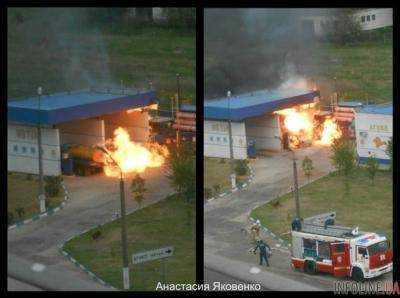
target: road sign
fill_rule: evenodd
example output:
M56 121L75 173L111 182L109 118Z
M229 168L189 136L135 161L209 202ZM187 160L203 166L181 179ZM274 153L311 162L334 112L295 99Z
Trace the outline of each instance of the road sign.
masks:
M168 247L161 248L144 252L132 255L132 260L133 264L143 263L148 261L165 258L169 257L173 255L174 248L172 246L168 246Z

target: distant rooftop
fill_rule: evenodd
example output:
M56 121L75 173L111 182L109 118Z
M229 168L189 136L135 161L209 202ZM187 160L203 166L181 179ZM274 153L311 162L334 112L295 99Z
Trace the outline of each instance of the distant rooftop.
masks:
M15 99L8 100L8 120L25 123L29 123L34 124L38 123L39 115L41 124L54 124L98 116L132 108L146 106L154 102L156 98L155 91L140 91L129 89L106 89L92 88L92 89L58 93L47 95L41 95L40 100L40 109L39 106L39 100L38 96Z
M359 113L377 114L392 115L393 115L393 105L391 104L387 104L383 105L370 105L366 106L359 111Z
M315 96L319 96L319 91L315 91L303 89L289 88L274 90L261 90L237 95L233 95L229 98L227 97L210 100L206 100L204 103L204 112L205 118L226 120L230 118L232 120L241 120L252 117L260 116L263 114L290 107L296 105L309 103L313 102Z

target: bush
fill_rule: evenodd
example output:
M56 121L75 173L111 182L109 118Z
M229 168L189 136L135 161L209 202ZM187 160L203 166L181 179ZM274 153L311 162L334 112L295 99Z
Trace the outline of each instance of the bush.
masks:
M373 184L374 184L374 180L377 172L379 168L379 163L376 157L372 155L370 156L369 156L366 162L366 167L368 175L372 183Z
M8 225L12 225L14 222L14 214L12 212L8 212L8 218L7 216L8 224Z
M307 156L306 155L302 163L302 167L303 171L309 181L313 168L314 169L312 160Z
M248 160L236 160L235 163L235 171L236 175L241 176L246 175L248 171Z
M61 187L62 177L60 176L46 176L45 179L45 192L47 197L54 197L58 195L60 191Z
M32 174L27 174L26 176L26 180L30 181L34 179L33 178Z
M24 208L22 207L18 207L14 209L16 210L15 211L19 219L20 219L24 216L25 212Z
M215 194L219 194L221 190L221 185L220 184L217 184L213 185L214 192Z
M134 199L139 205L140 208L141 204L145 197L144 198L144 194L147 190L145 187L145 179L143 179L138 173L133 180L132 178L130 189Z
M210 188L204 188L204 195L206 199L210 199L212 196L212 189Z
M96 240L100 238L102 234L103 233L99 230L97 230L91 234L92 240Z

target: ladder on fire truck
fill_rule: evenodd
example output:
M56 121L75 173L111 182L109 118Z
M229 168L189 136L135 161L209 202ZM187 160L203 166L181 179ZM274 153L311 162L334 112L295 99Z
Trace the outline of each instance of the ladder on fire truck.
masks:
M322 235L336 237L352 237L358 235L358 227L353 228L334 225L334 221L336 217L336 212L328 212L330 213L325 213L306 218L303 221L301 231L307 233L317 234Z

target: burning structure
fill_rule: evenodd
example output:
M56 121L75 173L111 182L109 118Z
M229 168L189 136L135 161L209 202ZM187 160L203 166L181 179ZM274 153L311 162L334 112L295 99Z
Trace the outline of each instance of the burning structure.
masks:
M86 160L89 164L100 165L107 176L115 176L115 166L110 158L95 148L98 146L105 147L110 155L121 167L124 172L141 172L147 167L156 167L162 164L167 153L165 148L149 141L150 130L148 110L157 108L155 91L141 91L131 90L91 88L87 90L47 95L36 96L8 102L8 170L12 171L38 174L38 150L37 129L40 122L42 141L42 155L44 175L72 174L71 169L75 164L70 167L65 166L65 162L72 159L68 155L74 155L78 167L78 161Z
M330 115L322 117L316 117L318 113L316 106L319 101L319 93L316 89L312 90L296 83L289 85L285 85L273 91L264 90L233 96L228 95L227 97L214 100L206 101L204 109L205 118L204 131L205 155L211 157L230 158L229 141L229 130L228 121L231 120L233 146L233 159L246 159L253 150L281 151L313 144L328 145L336 138L340 137L341 131L334 118Z

